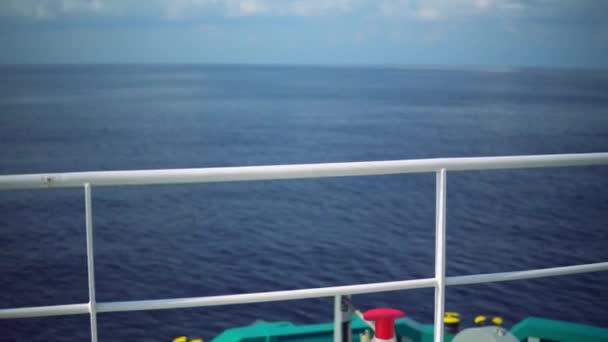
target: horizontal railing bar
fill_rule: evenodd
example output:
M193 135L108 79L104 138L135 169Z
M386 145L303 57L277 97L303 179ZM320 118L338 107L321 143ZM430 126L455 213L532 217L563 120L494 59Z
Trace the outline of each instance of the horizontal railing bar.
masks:
M332 297L340 294L344 295L383 292L421 288L427 288L435 286L435 278L424 278L422 279L377 283L330 287L294 290L277 291L242 294L187 298L120 302L98 303L98 312L136 311L145 310L167 309L212 306L240 304L281 301L328 297Z
M608 153L588 153L584 154L565 154L522 156L444 158L386 161L309 164L233 167L151 170L75 172L40 174L8 175L0 176L0 189L26 189L60 187L80 187L87 183L98 186L195 183L310 178L352 176L385 175L389 174L434 172L444 168L448 171L523 168L556 167L569 166L600 165L608 164Z
M425 278L421 279L376 283L318 288L295 290L277 291L242 294L214 296L186 298L137 301L107 302L96 302L96 313L110 312L152 310L210 306L264 302L291 300L326 297L334 296L339 293L348 294L357 294L433 287L435 283L435 278ZM82 304L63 305L40 307L32 307L8 309L0 309L0 319L9 319L16 318L79 314L88 314L88 303Z
M451 286L462 285L509 281L529 279L549 277L603 271L608 271L608 262L601 262L599 263L587 264L570 266L550 268L521 271L516 271L484 274L446 277L446 284Z
M157 300L109 302L96 304L97 313L185 308L266 302L328 297L339 295L371 293L433 287L437 284L435 278L423 278L412 280L330 287L308 289L276 291L242 294ZM528 279L593 272L608 271L608 261L598 263L570 266L521 271L503 272L486 274L446 277L446 285L452 286ZM0 309L0 319L79 314L88 314L88 304L64 305L7 309Z
M52 306L26 307L22 308L0 309L0 319L13 319L17 318L40 317L65 315L88 314L89 312L89 303L82 303L80 304L54 305Z

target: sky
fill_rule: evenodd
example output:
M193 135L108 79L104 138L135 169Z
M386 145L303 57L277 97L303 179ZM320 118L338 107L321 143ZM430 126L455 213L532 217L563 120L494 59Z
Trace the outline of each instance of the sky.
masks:
M608 68L608 1L603 0L373 0L38 0L0 0L0 64L45 63L204 63L366 65L528 66L576 68Z

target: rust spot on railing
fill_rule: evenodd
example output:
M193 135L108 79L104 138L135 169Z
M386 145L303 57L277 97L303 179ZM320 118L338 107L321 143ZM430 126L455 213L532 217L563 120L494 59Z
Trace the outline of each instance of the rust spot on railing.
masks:
M54 183L56 179L55 178L55 177L49 175L45 175L42 177L42 181L47 187L51 187Z

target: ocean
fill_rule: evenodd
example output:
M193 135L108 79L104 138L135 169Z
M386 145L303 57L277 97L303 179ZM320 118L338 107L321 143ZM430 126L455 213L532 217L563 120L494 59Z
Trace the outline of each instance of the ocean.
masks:
M0 67L0 174L232 166L384 160L445 157L594 152L608 152L608 70L560 70L533 68L438 68L199 65L24 65ZM434 217L435 176L431 174L402 175L184 185L93 188L96 285L98 302L203 296L304 288L430 277L434 274ZM569 168L447 173L447 275L459 275L560 266L608 261L608 167L579 167ZM0 308L79 303L88 302L83 189L0 191ZM467 326L477 313L503 316L507 327L528 316L538 316L608 327L608 274L601 273L447 288L446 310L460 311ZM200 336L208 341L224 329L254 322L288 320L300 324L332 321L333 298L205 308L98 314L99 341L169 341L176 335ZM70 341L90 338L88 315L0 321L0 341ZM432 323L434 291L426 289L354 296L353 301L361 310L382 306L397 307L418 321Z

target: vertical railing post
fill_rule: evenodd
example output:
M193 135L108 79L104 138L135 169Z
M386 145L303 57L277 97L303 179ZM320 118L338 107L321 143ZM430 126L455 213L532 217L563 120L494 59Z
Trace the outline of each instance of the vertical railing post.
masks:
M89 297L90 326L91 330L91 342L97 342L97 331L96 308L95 288L94 265L93 234L92 210L91 195L91 187L89 183L84 183L85 197L85 212L86 234L87 262Z
M436 173L436 230L435 275L435 288L434 331L434 342L443 342L443 322L445 298L445 249L446 233L445 229L446 223L446 170L443 168Z
M347 295L338 295L334 297L334 342L351 342L352 340L351 322L352 316L352 309L350 303L351 296Z
M342 342L343 337L342 334L342 296L338 295L334 297L334 328L333 330L334 342Z

